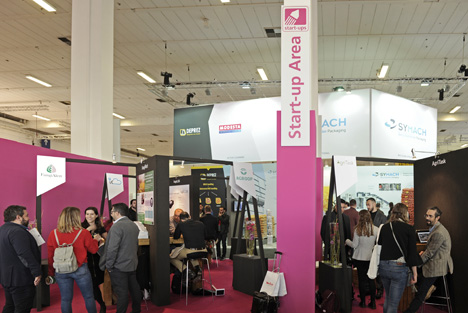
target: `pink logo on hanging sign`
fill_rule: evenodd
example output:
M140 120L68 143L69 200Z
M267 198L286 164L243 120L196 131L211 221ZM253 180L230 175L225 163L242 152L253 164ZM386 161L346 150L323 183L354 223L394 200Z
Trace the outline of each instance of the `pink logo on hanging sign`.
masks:
M309 28L308 9L307 7L288 7L283 9L283 31L308 31Z

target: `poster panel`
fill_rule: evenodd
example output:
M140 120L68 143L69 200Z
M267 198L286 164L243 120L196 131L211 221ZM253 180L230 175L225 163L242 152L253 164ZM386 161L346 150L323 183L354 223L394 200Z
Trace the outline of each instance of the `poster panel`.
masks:
M169 186L170 212L170 216L173 216L176 209L181 209L186 212L190 212L190 184L184 184L182 185L173 185Z
M37 196L41 195L54 188L66 182L66 160L65 158L45 156L38 155L37 158L36 193L36 197Z
M124 191L123 179L123 175L122 174L118 174L106 173L106 179L108 194L108 199L110 200Z
M199 204L204 206L206 205L210 205L214 216L218 216L220 206L226 208L226 182L224 178L224 173L223 166L212 166L210 167L192 167L192 175L199 174L200 178L199 191Z
M153 170L152 170L145 173L143 173L137 176L137 208L138 220L144 224L154 225L154 205L155 201L154 196L154 183L155 179Z
M357 165L355 156L334 156L334 165L335 173L336 191L338 196L339 196L348 189L356 183L358 179L357 174Z

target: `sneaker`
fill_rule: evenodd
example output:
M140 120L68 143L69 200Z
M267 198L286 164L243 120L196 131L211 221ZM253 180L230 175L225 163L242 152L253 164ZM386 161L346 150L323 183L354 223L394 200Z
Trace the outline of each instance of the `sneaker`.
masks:
M426 295L425 300L429 299L432 295L432 294L436 289L436 288L433 284L429 289Z

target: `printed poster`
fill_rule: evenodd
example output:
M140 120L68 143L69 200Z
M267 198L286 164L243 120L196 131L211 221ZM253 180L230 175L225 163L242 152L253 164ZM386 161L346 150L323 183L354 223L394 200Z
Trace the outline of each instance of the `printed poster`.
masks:
M148 171L148 172L141 174L137 176L137 209L138 221L144 224L154 225L154 206L155 202L154 195L154 171Z

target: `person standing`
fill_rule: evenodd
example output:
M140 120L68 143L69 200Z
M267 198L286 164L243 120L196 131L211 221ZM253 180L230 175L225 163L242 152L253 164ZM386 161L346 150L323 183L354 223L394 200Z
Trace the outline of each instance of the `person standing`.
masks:
M451 250L451 237L447 230L439 221L442 214L441 210L437 207L429 208L425 215L427 225L430 226L430 234L428 238L427 246L426 250L420 253L421 258L423 263L422 270L423 277L420 277L419 281L418 291L415 296L409 307L404 313L412 313L417 312L425 298L430 288L439 277L445 276L448 272L453 273L453 261L450 254Z
M33 305L35 294L35 288L40 282L42 273L40 263L41 259L40 255L40 251L34 238L28 231L29 217L25 207L17 205L10 205L4 212L4 220L5 224L0 227L0 283L3 287L5 295L5 304L3 308L3 313L17 313L30 312Z
M136 271L138 263L138 258L137 254L138 248L138 240L139 228L127 217L128 211L128 206L124 203L116 203L111 210L111 216L114 221L112 228L109 230L106 243L104 248L105 262L105 267L109 273L113 290L117 297L117 313L126 313L128 305L128 293L130 293L132 300L132 312L135 313L141 312L141 303L142 295L136 277Z
M100 257L98 253L93 254L89 252L87 253L88 267L91 274L93 285L93 291L95 300L100 304L100 313L106 313L106 308L99 285L101 285L104 281L104 273L99 267ZM93 207L88 207L85 211L85 220L80 224L83 228L90 232L93 237L98 233L104 240L107 236L107 233L100 219L97 208Z
M226 243L229 232L230 216L226 214L226 211L224 207L220 207L218 217L219 231L219 235L217 244L217 248L218 254L222 255L221 256L221 260L225 259L226 257L227 244ZM222 253L220 249L220 248L222 242Z
M207 207L206 209L205 207L205 214L204 216L200 218L200 220L205 226L206 233L205 240L209 241L218 239L218 218L212 215L211 207Z
M96 313L96 304L94 299L92 278L87 263L87 252L96 253L98 249L98 243L102 238L97 234L94 239L88 231L83 231L80 219L80 210L75 207L67 207L60 213L58 221L57 228L51 231L47 241L48 253L49 275L55 276L60 290L61 298L61 313L72 313L73 290L75 281L81 292L84 299L87 312L92 313ZM59 245L72 244L78 267L74 272L68 273L60 273L55 271L54 264L54 259L55 251Z
M136 199L132 199L130 203L129 211L128 216L128 218L132 221L136 221L138 220L137 213L137 203Z
M406 205L398 202L394 207L389 222L382 226L379 236L378 244L382 246L380 255L379 272L385 291L385 300L383 310L384 313L397 313L398 306L408 281L408 268L412 272L410 283L413 284L417 282L417 273L416 266L421 262L416 247L416 238L414 230L412 226L408 224L408 209Z
M367 307L365 301L366 293L366 285L369 286L371 300L368 306L372 309L376 309L375 296L376 293L374 280L368 278L367 274L373 249L375 245L378 228L373 225L370 214L367 210L363 210L358 213L359 219L354 232L353 240L346 239L346 244L354 249L353 256L353 264L357 269L358 273L359 289L361 301L358 305L363 308Z
M357 210L356 211L356 206L357 204L355 199L351 199L353 200L350 200L350 204L349 208L343 211L343 214L347 215L349 218L350 222L350 226L351 236L353 240L354 232L355 228L359 221L359 214Z

